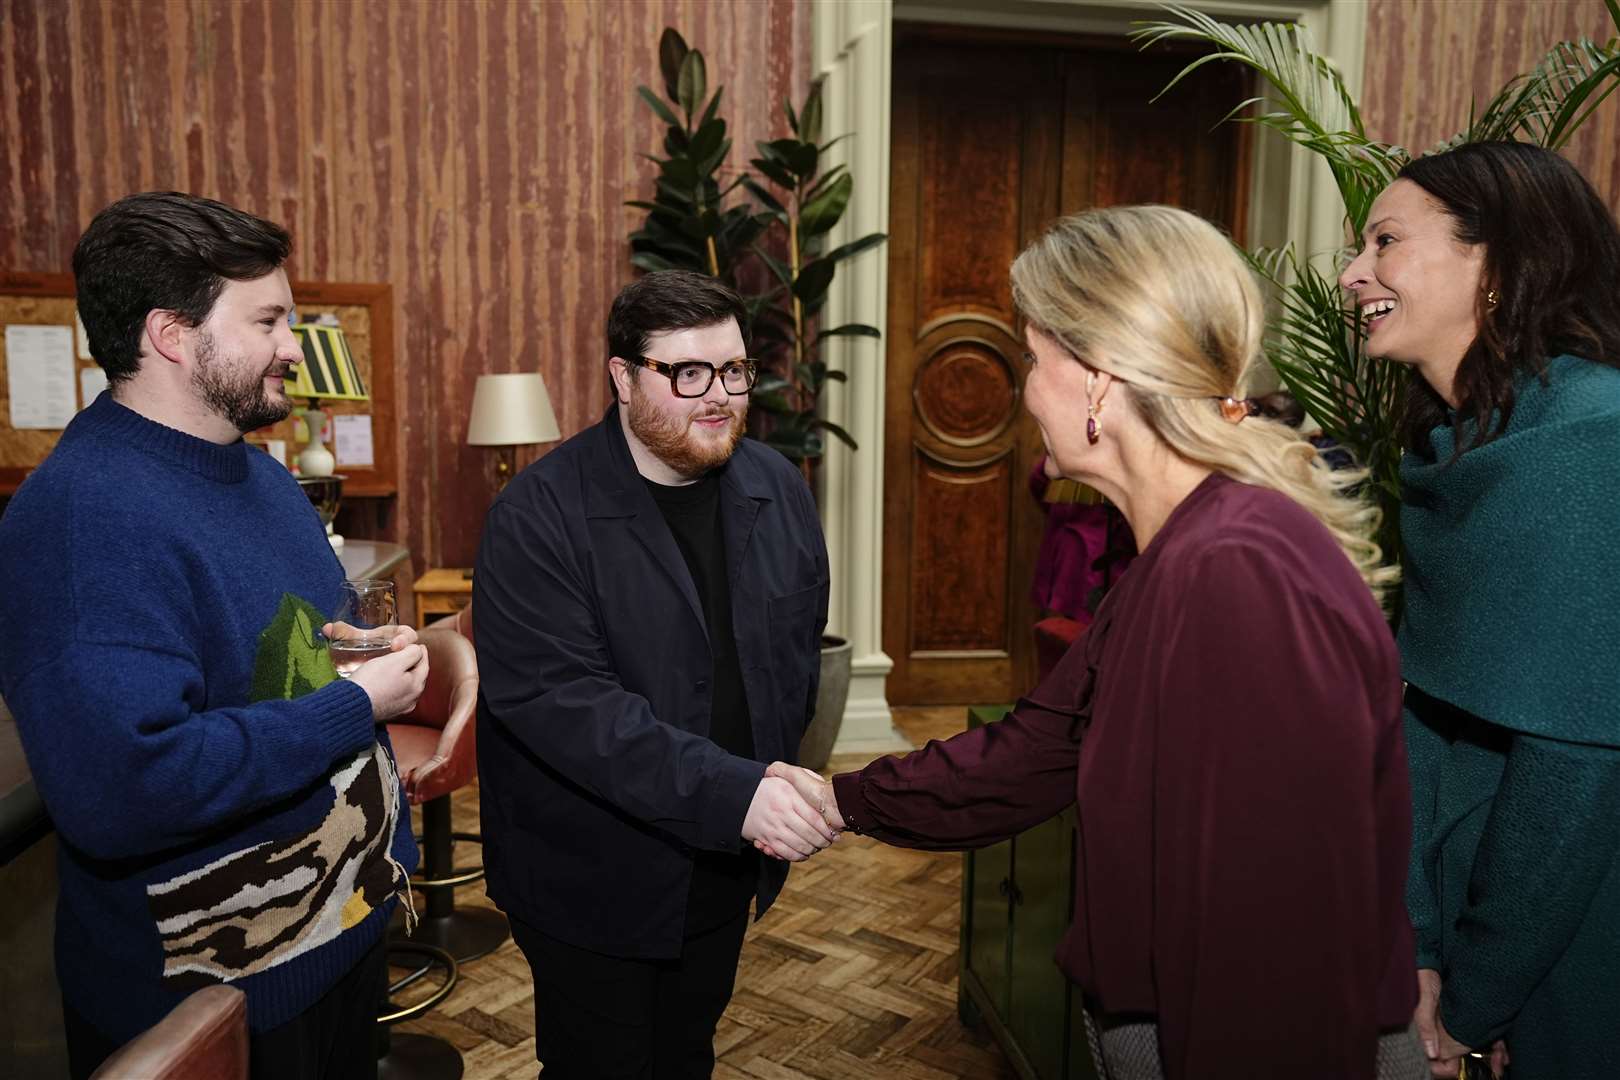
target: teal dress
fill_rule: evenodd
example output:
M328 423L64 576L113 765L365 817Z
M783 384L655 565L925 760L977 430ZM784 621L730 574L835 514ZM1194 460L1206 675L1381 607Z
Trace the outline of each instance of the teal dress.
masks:
M1509 423L1501 437L1452 461L1453 430L1435 429L1433 462L1409 454L1402 464L1402 535L1407 554L1404 616L1399 636L1407 694L1405 723L1414 800L1413 849L1406 899L1417 937L1418 966L1442 972L1441 1020L1454 1038L1476 1048L1506 1038L1513 1080L1612 1080L1620 1075L1620 371L1563 355L1549 362L1545 381L1523 378Z

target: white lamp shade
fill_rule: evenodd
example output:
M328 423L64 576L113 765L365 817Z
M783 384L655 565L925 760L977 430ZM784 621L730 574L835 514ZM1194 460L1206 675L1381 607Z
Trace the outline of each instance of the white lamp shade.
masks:
M480 375L476 384L467 439L468 445L483 446L523 445L558 441L560 433L542 376L536 372Z

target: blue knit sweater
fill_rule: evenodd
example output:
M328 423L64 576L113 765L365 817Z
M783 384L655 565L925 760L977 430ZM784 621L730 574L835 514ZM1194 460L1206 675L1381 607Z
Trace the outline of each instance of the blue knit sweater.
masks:
M317 630L337 605L343 573L305 496L279 463L241 442L221 447L147 420L104 394L70 423L54 453L24 483L0 523L0 690L14 715L35 782L60 836L57 970L64 996L83 1017L113 1040L131 1038L200 986L226 981L245 991L253 1030L276 1028L312 1004L378 940L416 855L402 790L363 689L337 678Z

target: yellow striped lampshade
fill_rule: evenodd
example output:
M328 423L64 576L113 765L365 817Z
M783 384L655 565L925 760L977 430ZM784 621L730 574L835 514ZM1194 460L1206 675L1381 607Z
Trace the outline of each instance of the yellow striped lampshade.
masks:
M340 328L336 326L300 323L291 327L299 340L304 356L303 362L295 369L285 388L290 397L317 399L366 401L369 396Z

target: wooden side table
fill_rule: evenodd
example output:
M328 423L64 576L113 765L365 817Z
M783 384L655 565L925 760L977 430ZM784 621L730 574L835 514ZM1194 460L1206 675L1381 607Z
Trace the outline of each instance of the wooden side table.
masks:
M463 568L433 568L426 571L414 584L417 617L421 626L442 616L456 613L470 603L472 594L472 579Z

